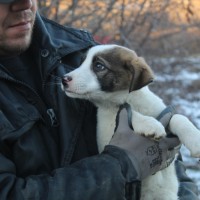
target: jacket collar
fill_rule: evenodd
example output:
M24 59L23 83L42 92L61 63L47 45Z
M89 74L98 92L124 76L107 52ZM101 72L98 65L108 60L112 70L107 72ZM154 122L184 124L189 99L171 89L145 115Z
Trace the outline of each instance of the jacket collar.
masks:
M56 23L46 18L42 17L37 13L36 18L36 20L33 34L34 41L32 42L34 46L35 45L35 41L40 49L45 49L49 50L51 54L55 54L59 56L60 57L62 57L70 53L86 48L90 47L96 44L92 37L91 36L87 31L75 29L70 27L66 27Z
M34 52L34 55L36 55L35 60L38 62L37 65L40 66L40 70L42 74L43 79L45 80L47 76L52 70L54 67L56 62L60 60L63 57L71 53L84 49L86 49L92 46L96 45L96 43L88 32L85 31L63 26L41 16L37 12L35 24L33 32L33 38L31 46Z

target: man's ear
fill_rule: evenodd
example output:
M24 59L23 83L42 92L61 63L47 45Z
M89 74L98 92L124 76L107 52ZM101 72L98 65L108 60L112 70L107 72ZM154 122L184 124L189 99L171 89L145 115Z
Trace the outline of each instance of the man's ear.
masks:
M135 60L135 58L131 60L132 74L132 78L130 83L129 92L131 92L140 89L145 86L152 82L154 78L154 75L152 70L148 64L145 61L142 57L137 57Z

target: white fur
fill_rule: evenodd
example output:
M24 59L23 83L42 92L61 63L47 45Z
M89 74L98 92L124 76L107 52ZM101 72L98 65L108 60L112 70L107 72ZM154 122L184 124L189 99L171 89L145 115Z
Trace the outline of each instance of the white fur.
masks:
M112 49L115 45L102 45L92 48L89 51L85 60L79 68L67 74L74 78L70 83L68 88L62 87L62 88L68 96L75 98L82 98L91 100L98 108L98 112L97 117L98 121L97 128L97 140L100 153L106 144L108 144L114 132L116 115L119 108L118 105L126 102L130 104L132 109L133 115L132 123L135 131L139 134L144 133L146 136L155 134L155 139L165 135L164 127L154 118L166 107L162 100L156 95L146 86L141 89L129 93L128 91L123 91L111 93L107 93L100 90L100 86L96 77L90 66L94 55L98 52L104 51L106 49ZM141 200L178 200L178 181L176 175L174 164L171 164L170 166L154 175L149 177L142 181L142 191ZM192 156L196 157L200 157L200 131L194 127L194 125L184 116L177 114L172 117L169 125L171 132L179 137L180 141L190 150Z

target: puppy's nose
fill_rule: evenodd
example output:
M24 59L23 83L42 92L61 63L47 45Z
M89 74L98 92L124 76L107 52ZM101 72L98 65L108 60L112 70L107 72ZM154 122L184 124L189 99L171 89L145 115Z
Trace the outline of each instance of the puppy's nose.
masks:
M72 81L72 77L70 76L66 76L68 75L64 76L62 79L62 82L63 86L68 86L68 82Z

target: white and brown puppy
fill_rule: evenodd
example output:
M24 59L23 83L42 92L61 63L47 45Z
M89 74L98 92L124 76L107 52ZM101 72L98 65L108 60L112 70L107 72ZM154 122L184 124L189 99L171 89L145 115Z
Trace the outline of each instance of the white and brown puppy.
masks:
M100 153L103 150L104 146L108 144L114 132L116 116L120 106L125 103L130 104L132 112L132 125L136 133L152 137L156 139L165 136L165 128L155 119L166 106L161 99L148 89L148 85L154 78L152 70L146 63L143 58L137 56L135 52L122 46L114 45L99 45L91 48L88 52L86 58L80 67L64 76L62 82L62 88L67 96L74 98L88 99L94 103L98 108L97 119L98 117L97 132L97 141ZM151 200L156 199L169 200L178 200L178 182L173 163L170 166L154 175L149 177L142 182L142 200ZM190 150L192 156L196 157L200 157L200 131L184 116L177 114L172 117L172 118L169 124L170 131L179 137L180 141Z

